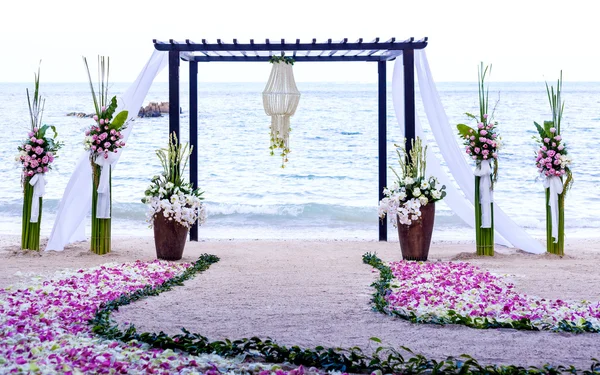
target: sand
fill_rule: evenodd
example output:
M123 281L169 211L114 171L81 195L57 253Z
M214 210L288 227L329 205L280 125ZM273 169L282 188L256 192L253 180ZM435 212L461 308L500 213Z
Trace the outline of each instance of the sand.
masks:
M202 253L215 254L222 259L207 271L172 291L122 308L113 316L119 323L133 323L142 331L178 333L182 327L214 339L251 337L272 338L281 344L313 347L317 345L330 346L373 348L370 337L379 337L386 345L407 347L430 358L444 359L448 356L470 355L483 364L542 365L546 363L589 367L592 357L600 358L600 334L578 334L520 331L509 329L480 330L459 326L417 325L372 311L370 301L373 290L370 285L379 275L360 259L365 252L375 252L385 261L401 259L398 243L337 241L231 241L221 240L187 243L183 261L193 261ZM497 247L495 257L476 257L473 243L433 242L429 260L457 260L466 261L507 277L521 292L542 297L569 300L600 300L600 240L570 240L564 258L548 255L533 255L509 248ZM23 253L19 249L19 237L3 235L0 239L0 287L25 282L31 274L50 274L63 268L85 268L105 263L155 259L155 252L152 237L114 237L112 254L98 256L89 252L89 244L84 242L68 246L64 252Z

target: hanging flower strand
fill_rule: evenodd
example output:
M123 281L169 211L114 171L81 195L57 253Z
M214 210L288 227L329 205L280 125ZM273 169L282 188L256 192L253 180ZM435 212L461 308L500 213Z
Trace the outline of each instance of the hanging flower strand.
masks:
M269 62L273 64L270 76L266 86L262 94L265 113L272 118L270 127L271 141L270 149L273 156L276 149L281 149L282 169L288 160L288 154L291 152L289 147L290 117L294 115L300 100L300 93L297 88L294 79L292 67L294 63L294 59L283 56L272 56Z

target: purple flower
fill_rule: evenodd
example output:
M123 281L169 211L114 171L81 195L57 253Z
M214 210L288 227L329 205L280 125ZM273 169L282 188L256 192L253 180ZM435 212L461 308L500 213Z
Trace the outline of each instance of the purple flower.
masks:
M550 138L545 138L543 139L544 143L549 143L550 142Z
M487 131L482 129L481 131L480 129L480 134L484 136L487 135L488 132Z

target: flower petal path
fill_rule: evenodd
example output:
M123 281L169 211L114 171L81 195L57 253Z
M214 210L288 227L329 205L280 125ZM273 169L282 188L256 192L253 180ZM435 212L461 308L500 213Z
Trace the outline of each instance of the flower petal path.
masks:
M59 272L52 278L32 283L27 287L0 289L0 374L11 373L57 374L84 373L95 374L108 373L159 373L163 374L182 373L208 373L216 374L234 369L251 373L272 368L268 365L244 363L214 355L191 356L185 353L177 353L172 350L151 349L145 344L133 342L127 343L102 339L92 333L92 328L88 322L93 317L98 307L127 293L158 286L191 267L190 263L171 263L163 261L140 262L104 265L84 270Z
M514 286L503 278L466 262L414 262L402 261L385 264L375 256L367 254L363 257L367 263L374 264L381 271L381 279L391 277L385 288L382 306L377 308L420 323L462 323L477 328L492 328L496 326L525 329L578 332L600 332L600 302L571 302L528 296L515 290Z
M223 259L217 265L173 291L122 307L112 317L121 324L133 323L140 332L165 332L172 335L179 334L181 327L208 337L212 340L237 339L256 336L263 338L269 337L282 345L298 345L307 349L320 345L327 347L360 347L367 351L375 347L369 338L379 337L384 344L396 347L406 346L428 358L442 360L449 356L471 355L482 364L508 364L541 366L545 363L575 365L581 368L590 368L591 358L600 357L600 334L581 334L577 335L507 330L477 330L462 326L418 325L373 312L371 301L372 289L370 285L377 277L370 266L360 263L366 245L344 242L277 242L249 241L223 248L215 252ZM399 255L398 243L373 245L388 259L397 259ZM540 257L517 256L518 261L533 262Z

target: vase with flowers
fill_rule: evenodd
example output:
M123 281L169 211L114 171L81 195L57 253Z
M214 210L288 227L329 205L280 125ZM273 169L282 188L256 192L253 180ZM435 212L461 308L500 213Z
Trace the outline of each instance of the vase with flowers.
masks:
M149 210L147 220L154 229L154 235L157 258L167 260L178 260L182 258L183 253L189 228L197 221L202 225L206 219L206 212L202 202L203 198L201 190L193 188L192 184L184 181L183 174L193 148L187 144L180 144L174 132L169 138L169 144L167 148L157 150L156 153L161 163L163 170L161 174L153 177L150 185L146 190L142 202L149 205Z
M561 100L562 84L562 70L555 91L554 87L546 85L547 93L552 113L552 121L544 121L542 125L534 122L540 138L535 137L538 147L535 162L543 182L545 190L547 252L561 256L564 256L564 207L565 197L573 182L573 178L570 166L572 161L568 153L567 148L561 134L561 121L565 103Z
M458 124L457 128L460 136L463 140L466 152L475 163L475 192L474 201L475 215L476 249L478 255L494 256L494 230L493 207L493 195L494 185L497 181L498 171L498 152L501 146L501 139L497 131L497 122L493 120L494 110L489 114L489 102L488 98L489 90L485 85L485 78L492 65L484 67L481 62L478 73L479 114L475 115L469 113L465 114L473 120L477 121L476 127L471 127L465 124Z
M444 198L446 194L445 185L441 185L435 176L426 177L426 158L427 146L423 147L421 139L417 137L412 143L411 151L407 152L405 146L395 144L400 169L398 173L394 168L390 167L397 178L390 187L383 188L384 197L379 204L379 215L381 219L388 217L393 225L398 229L399 239L403 260L427 261L433 231L435 212L435 202Z
M28 88L26 89L30 118L30 129L24 142L18 146L19 153L16 158L22 169L21 179L24 195L22 219L21 249L40 250L40 227L42 215L43 198L46 183L45 174L52 169L53 162L58 157L57 152L64 145L56 140L57 134L55 126L42 125L42 117L45 100L40 96L39 85L40 70L34 76L34 88L33 97L30 96Z
M88 75L95 111L93 118L95 122L85 133L84 147L89 152L92 169L92 182L93 186L92 195L91 251L100 255L109 253L111 249L111 190L112 186L111 179L111 171L118 159L118 153L125 144L123 131L126 127L128 116L128 111L122 111L115 115L118 105L115 95L109 101L108 90L109 68L109 58L99 55L98 62L98 74L100 81L98 85L98 93L96 93L86 58L83 58Z

